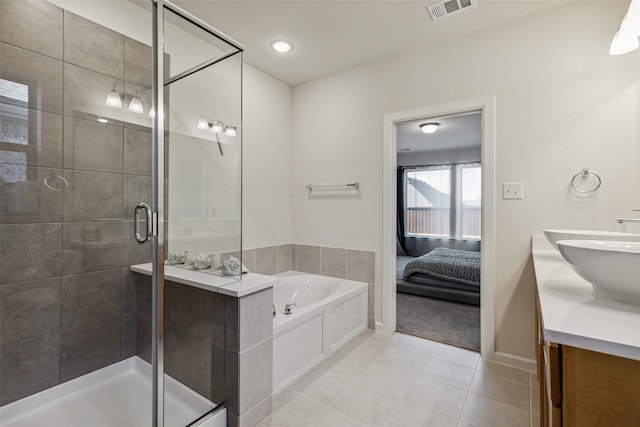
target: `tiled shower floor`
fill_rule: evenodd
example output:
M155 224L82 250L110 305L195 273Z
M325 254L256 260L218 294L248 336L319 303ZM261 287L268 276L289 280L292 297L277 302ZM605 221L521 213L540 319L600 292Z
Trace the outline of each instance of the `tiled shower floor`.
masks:
M399 333L389 336L373 332L369 330L290 387L274 399L272 416L263 421L260 427L271 426L315 427L388 426L416 427L421 426L446 427L478 426L497 427L526 427L539 425L537 387L533 373L499 364L483 361L477 353Z
M136 356L123 361L27 398L2 407L0 411L0 426L8 427L138 427L151 425L151 367ZM165 427L183 427L211 410L215 405L171 378L165 376Z

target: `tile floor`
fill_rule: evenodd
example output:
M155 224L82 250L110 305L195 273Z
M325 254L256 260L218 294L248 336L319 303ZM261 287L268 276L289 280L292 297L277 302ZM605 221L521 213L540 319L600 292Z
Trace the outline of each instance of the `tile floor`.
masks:
M290 387L274 398L272 415L261 423L258 427L277 426L301 427L306 426L321 427L401 426L405 427L422 426L445 427L479 426L502 427L539 426L538 393L534 373L491 362L482 361L477 353L399 333L389 336L368 330Z

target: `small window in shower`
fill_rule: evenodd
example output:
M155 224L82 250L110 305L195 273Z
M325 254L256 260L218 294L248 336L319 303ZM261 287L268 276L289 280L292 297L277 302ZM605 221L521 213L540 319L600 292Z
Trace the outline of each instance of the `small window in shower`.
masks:
M2 118L0 128L0 141L13 144L22 145L28 145L28 105L29 89L27 85L4 79L0 79L0 117Z

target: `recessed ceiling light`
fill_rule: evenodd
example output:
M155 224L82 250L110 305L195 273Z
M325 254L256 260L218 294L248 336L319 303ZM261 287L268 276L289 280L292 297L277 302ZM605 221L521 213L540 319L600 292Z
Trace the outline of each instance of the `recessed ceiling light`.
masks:
M428 134L435 133L440 125L440 123L431 122L429 123L424 123L420 125L419 126L423 133Z
M282 53L286 53L292 50L293 46L291 42L281 40L277 40L277 41L272 42L271 47L276 51Z

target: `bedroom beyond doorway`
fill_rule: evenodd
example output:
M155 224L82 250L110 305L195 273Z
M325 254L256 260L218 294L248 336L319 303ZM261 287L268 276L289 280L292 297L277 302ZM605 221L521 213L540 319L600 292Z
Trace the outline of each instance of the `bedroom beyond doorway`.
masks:
M397 149L396 202L397 222L396 245L396 325L397 331L480 352L480 292L482 180L481 150L482 134L482 111L472 111L410 121L397 126Z

